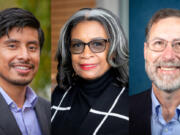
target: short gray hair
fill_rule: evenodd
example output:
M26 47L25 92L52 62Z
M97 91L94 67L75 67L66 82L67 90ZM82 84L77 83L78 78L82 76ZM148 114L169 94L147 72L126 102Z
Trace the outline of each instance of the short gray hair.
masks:
M146 38L147 41L149 37L149 33L153 24L158 22L159 20L164 19L170 17L176 17L180 18L180 10L176 9L166 8L162 9L161 9L154 14L148 23L147 27L146 28L145 34Z
M110 64L114 71L114 73L118 82L118 85L121 85L126 86L128 83L128 74L129 70L128 66L129 54L129 49L125 35L121 26L119 18L114 14L110 11L102 8L83 8L78 11L72 16L69 19L65 24L61 30L59 39L58 48L56 56L58 63L57 70L58 68L57 80L59 87L65 89L71 85L72 85L75 79L75 71L73 70L71 58L71 54L69 49L69 45L71 40L70 38L72 28L80 22L86 20L90 21L93 20L100 22L104 27L107 33L107 35L110 40L110 46L107 58L108 63Z

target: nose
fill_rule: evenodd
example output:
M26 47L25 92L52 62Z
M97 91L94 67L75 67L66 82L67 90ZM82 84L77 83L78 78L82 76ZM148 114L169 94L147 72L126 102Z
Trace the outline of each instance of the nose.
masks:
M28 48L24 47L21 47L21 48L18 53L17 56L18 54L18 59L20 60L29 61L30 57L30 55L28 51Z
M162 58L164 61L168 61L173 60L175 59L176 55L170 42L166 47L162 54Z
M85 45L84 51L81 53L81 57L86 58L92 57L94 54L90 49L88 45Z

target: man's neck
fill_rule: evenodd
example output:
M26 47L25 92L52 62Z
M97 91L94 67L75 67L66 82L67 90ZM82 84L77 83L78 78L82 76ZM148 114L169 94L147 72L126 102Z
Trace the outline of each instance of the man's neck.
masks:
M170 93L164 91L159 89L154 85L151 86L153 86L153 90L155 95L157 99L161 105L162 109L162 114L164 118L167 122L171 120L174 117L177 106L180 104L180 89L172 92Z
M3 89L8 95L17 105L19 108L22 108L25 101L26 87L28 86L20 86L11 84L6 81L2 80L0 80L0 87L4 88Z

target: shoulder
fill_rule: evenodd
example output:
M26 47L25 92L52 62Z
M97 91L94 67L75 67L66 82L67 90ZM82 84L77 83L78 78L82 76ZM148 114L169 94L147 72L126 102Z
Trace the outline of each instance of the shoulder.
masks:
M114 102L119 95L119 98L117 102L116 107L115 106L114 111L120 113L122 115L124 115L128 117L129 113L129 101L128 88L124 87L116 87L115 91L116 89L116 96L112 96L115 98L113 100Z
M38 103L44 106L50 106L50 101L47 100L41 97L38 97Z
M115 88L115 91L114 92L118 95L119 95L121 100L128 102L129 102L129 97L128 92L129 92L128 88L124 86L120 86L113 84L113 86L111 88L114 89ZM113 93L112 89L111 92L112 93ZM114 88L113 88L113 87L114 87Z
M130 135L139 134L145 134L149 135L150 131L150 123L152 106L151 95L151 89L149 89L141 93L131 96L130 97L130 106L129 115L130 119L129 124L130 130Z
M131 96L130 97L130 110L129 115L131 120L137 122L139 122L140 119L148 119L151 114L152 103L151 98L151 89L149 89L141 93Z
M51 101L51 105L53 106L54 105L58 105L60 101L63 97L66 93L66 98L68 95L68 98L71 94L72 95L73 90L70 90L73 88L70 87L66 90L59 88L61 87L56 86L56 87L53 92L52 94Z
M119 95L120 95L119 102L120 104L121 102L121 106L125 106L128 107L129 105L129 101L128 88L124 87L118 87Z
M50 98L55 99L61 96L65 93L65 90L62 89L58 86L57 85L53 91L52 96L52 97Z
M41 106L41 109L44 109L44 111L49 111L51 103L50 105L50 101L47 100L41 97L38 97L37 103L35 103L39 106Z
M132 96L130 96L130 104L136 104L141 103L139 104L145 103L142 101L146 101L149 102L151 98L151 87L150 89L146 90L145 91Z

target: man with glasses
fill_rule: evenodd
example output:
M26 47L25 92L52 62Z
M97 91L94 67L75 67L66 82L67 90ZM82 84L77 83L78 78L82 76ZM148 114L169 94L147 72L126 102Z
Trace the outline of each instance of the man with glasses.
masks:
M172 9L162 9L155 13L148 24L146 30L146 41L144 44L144 50L145 68L149 78L152 82L152 88L144 92L131 97L130 102L131 107L130 112L130 135L136 135L140 134L145 135L165 135L163 134L172 135L180 135L180 10Z

